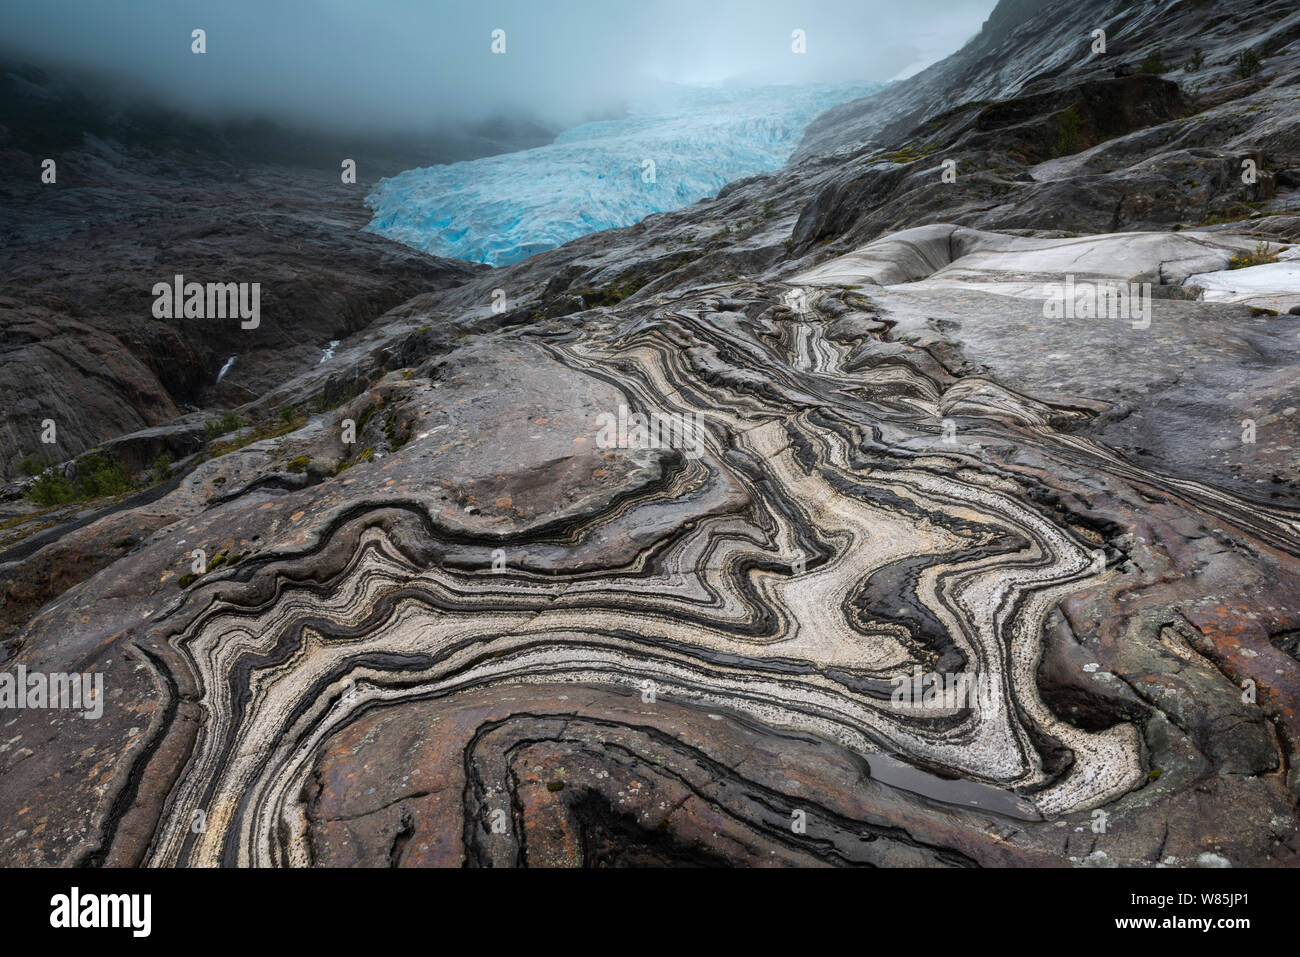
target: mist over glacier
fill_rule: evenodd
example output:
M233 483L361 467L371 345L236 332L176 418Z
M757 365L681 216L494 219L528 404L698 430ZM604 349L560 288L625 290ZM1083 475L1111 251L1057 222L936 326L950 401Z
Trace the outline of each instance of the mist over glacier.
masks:
M748 87L671 87L646 102L631 105L623 118L586 123L562 133L552 144L528 150L452 164L413 169L380 181L365 201L375 214L367 230L435 255L505 266L592 232L635 224L652 213L678 209L715 194L730 181L779 169L794 151L807 124L828 107L876 92L878 83Z

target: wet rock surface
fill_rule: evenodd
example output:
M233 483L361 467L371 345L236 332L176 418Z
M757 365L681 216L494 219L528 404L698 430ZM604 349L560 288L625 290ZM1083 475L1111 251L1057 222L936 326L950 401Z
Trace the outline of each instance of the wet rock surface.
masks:
M1234 223L1088 224L1108 173L1041 174L1087 157L1026 155L998 214L971 214L983 185L938 181L940 152L905 164L871 157L861 127L886 128L906 98L924 100L933 80L924 74L815 127L802 164L725 188L718 198L408 298L340 342L329 362L280 372L238 410L245 424L225 437L199 436L203 416L158 414L159 431L113 436L118 454L141 464L162 444L176 451L178 473L149 489L40 511L9 497L0 563L6 672L92 672L104 675L103 716L31 708L0 711L0 860L13 864L352 866L884 865L889 866L1195 866L1209 854L1238 865L1296 865L1300 599L1298 317L1257 304L1299 294L1286 270L1233 266L1233 258L1288 244L1290 192L1280 176L1266 216ZM1290 35L1289 11L1209 24L1196 4L1160 4L1167 22L1199 25L1208 56L1200 95L1148 78L1111 84L1087 55L1087 30L1062 54L1055 26L1106 17L1109 5L1003 3L973 50L936 69L958 87L936 110L1007 100L950 140L992 150L1034 140L1079 90L1116 91L1135 107L1102 151L1180 120L1210 129L1224 109L1252 124L1193 158L1227 170L1254 133L1262 169L1286 168L1276 103L1296 94L1287 53L1244 93L1217 63L1238 45ZM1150 283L1149 315L1049 315L1044 288L1069 276L1079 283ZM972 682L973 696L897 695L931 672ZM1145 7L1114 33L1120 60L1144 54ZM1184 172L1177 143L1137 161L1163 182ZM1246 292L1212 297L1205 277L1257 271ZM1084 199L1037 226L1053 187ZM1016 64L1039 64L1036 85L1007 79ZM667 441L638 435L638 413Z

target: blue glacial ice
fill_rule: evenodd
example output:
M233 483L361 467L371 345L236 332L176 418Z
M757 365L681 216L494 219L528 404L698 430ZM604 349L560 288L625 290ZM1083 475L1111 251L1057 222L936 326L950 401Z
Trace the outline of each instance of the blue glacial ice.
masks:
M795 149L808 122L833 105L874 93L879 85L824 85L749 87L673 87L658 93L652 103L630 107L623 118L587 123L561 134L553 143L535 149L452 164L413 169L380 181L366 200L375 216L365 229L435 255L505 266L592 232L634 224L652 213L681 208L718 192L727 182L780 168Z

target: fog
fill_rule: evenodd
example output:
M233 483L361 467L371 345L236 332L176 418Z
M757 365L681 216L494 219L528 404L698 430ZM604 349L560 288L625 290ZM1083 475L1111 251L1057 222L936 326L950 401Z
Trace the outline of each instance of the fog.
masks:
M888 80L957 50L987 19L995 0L694 0L146 0L41 0L5 3L0 11L0 52L45 66L82 68L105 73L122 89L206 117L265 115L286 122L338 129L423 129L502 116L528 118L561 128L617 110L662 83L792 83L816 81ZM191 30L206 30L206 54L191 53ZM806 54L792 53L792 32L798 28L806 35ZM492 53L492 32L505 30L505 54Z

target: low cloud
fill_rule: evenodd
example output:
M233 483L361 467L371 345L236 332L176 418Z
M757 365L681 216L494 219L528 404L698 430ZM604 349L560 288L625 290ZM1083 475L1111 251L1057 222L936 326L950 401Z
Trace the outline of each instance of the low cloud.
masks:
M132 0L44 0L0 8L0 31L7 53L48 65L81 67L108 73L130 92L212 118L258 114L316 126L356 129L427 129L446 122L471 123L499 116L521 117L563 127L616 109L661 83L889 80L912 65L950 53L976 32L993 7L993 0L923 0L902 6L891 0L497 0ZM191 53L191 31L206 30L206 54ZM796 28L805 32L807 53L793 54L791 34ZM492 54L492 31L505 30L506 54Z

